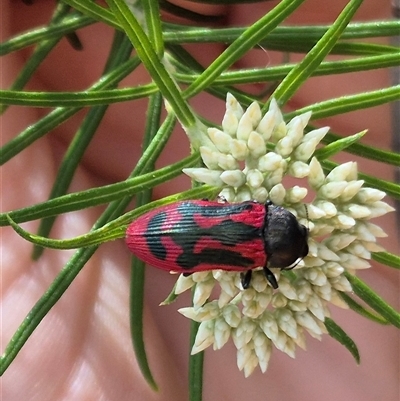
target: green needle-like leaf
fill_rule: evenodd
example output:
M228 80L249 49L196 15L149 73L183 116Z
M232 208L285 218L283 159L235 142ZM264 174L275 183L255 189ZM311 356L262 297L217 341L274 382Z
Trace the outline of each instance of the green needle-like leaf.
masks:
M107 0L108 5L120 23L136 50L138 55L147 69L159 89L174 111L177 117L185 127L189 127L195 124L196 119L187 103L183 99L181 92L166 70L159 57L154 49L152 44L139 23L126 4L123 0Z
M40 246L55 249L74 249L94 245L98 245L102 243L124 237L127 224L131 221L153 208L180 200L199 198L206 196L215 191L209 187L206 186L187 191L165 198L145 205L125 214L112 222L105 225L97 230L93 230L89 233L70 239L59 240L43 237L30 233L25 230L14 221L10 215L6 214L6 218L10 226L23 238L28 241Z
M305 81L315 71L326 56L327 56L341 36L354 14L363 2L363 0L351 0L344 9L337 19L318 42L305 57L286 77L279 85L272 95L272 96L276 98L279 104L285 104Z
M144 378L153 390L158 391L158 386L151 372L146 353L143 330L143 317L144 295L145 263L138 259L134 258L132 262L131 274L130 299L130 324L133 347L134 349L137 361Z
M372 259L378 262L391 267L398 269L400 269L400 256L398 256L388 252L376 252L372 253Z
M80 162L87 148L91 142L101 122L108 107L108 104L91 109L88 113L67 150L59 167L49 198L52 199L64 195L67 191L71 183ZM123 33L117 32L114 38L113 48L115 51L111 52L105 69L105 73L112 70L122 63L127 61L132 50L131 45ZM38 231L38 235L46 237L48 236L53 225L56 217L54 216L41 221ZM34 247L32 258L35 260L39 258L43 249L40 247ZM136 64L139 65L139 59Z
M329 158L352 145L357 142L365 135L367 131L363 131L363 132L346 137L338 140L329 144L322 148L315 150L314 156L319 160L323 160Z
M396 85L388 88L380 88L379 90L359 93L354 95L344 96L332 99L310 106L304 107L296 111L296 114L300 114L309 111L313 111L312 118L313 120L347 113L353 111L365 109L386 104L400 100L400 85ZM293 113L288 113L288 118L292 117Z
M358 349L356 345L352 339L347 335L343 329L339 326L330 318L326 318L324 323L327 329L330 336L335 339L347 348L354 358L358 365L360 362L360 357Z
M304 0L282 0L275 8L252 25L246 30L207 68L185 92L185 96L189 98L206 88L219 77L219 75L236 62L246 53L251 49L279 24L304 2Z
M37 140L68 119L79 111L82 107L59 107L37 122L31 125L3 146L0 150L0 165L2 165ZM130 73L137 65L137 60L132 58L102 78L88 90L88 92L100 90L116 84ZM3 90L3 94L8 92Z
M157 392L158 387L152 374L149 364L146 351L143 330L144 286L145 288L145 263L133 256L131 269L130 290L130 325L132 342L138 364L144 377L151 387ZM157 134L160 123L162 108L162 95L159 93L150 98L148 112L146 118L146 127L142 145L145 149L149 147L152 140ZM136 206L139 207L151 202L152 190L147 190L140 193L136 198ZM150 171L154 169L154 165L148 165L146 171Z
M351 309L363 316L371 320L380 324L385 324L383 325L389 324L389 322L381 317L381 316L367 309L357 302L351 297L346 293L342 292L339 292L340 297L344 300Z
M183 168L191 167L197 164L199 160L199 154L194 154L179 162L152 172L135 177L113 184L61 196L33 206L5 213L0 213L0 225L7 225L8 220L7 215L14 221L18 223L56 215L83 208L103 204L132 195L160 184L181 174Z
M42 320L54 305L60 298L81 270L87 261L94 253L97 249L97 246L78 250L61 271L45 293L34 306L22 322L6 347L0 361L0 376L4 375L3 374L14 359L30 336Z
M377 312L385 319L393 325L400 329L400 314L386 302L375 292L362 281L362 280L355 276L348 273L345 273L346 278L348 279L353 289L355 294L359 297L368 305Z

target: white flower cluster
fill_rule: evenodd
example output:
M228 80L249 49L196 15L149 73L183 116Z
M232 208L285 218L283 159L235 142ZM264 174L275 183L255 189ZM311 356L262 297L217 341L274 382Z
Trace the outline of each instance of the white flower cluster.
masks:
M208 128L208 135L212 143L199 148L206 168L193 168L184 170L186 174L198 181L221 188L221 194L228 202L239 202L252 199L261 202L269 200L290 210L310 231L308 256L291 272L274 271L280 287L274 291L261 271L255 271L249 289L242 290L239 274L222 271L198 272L188 277L180 276L175 291L176 295L195 286L194 306L180 309L183 315L201 323L192 352L196 353L212 345L214 349L220 349L231 336L237 349L237 364L247 378L258 364L264 373L267 368L273 346L294 358L296 345L305 348L305 332L318 339L326 332L324 320L329 315L328 302L341 307L346 307L337 291L351 291L351 286L343 274L345 270L352 272L369 267L370 252L383 250L376 244L376 238L386 236L382 229L368 221L393 210L390 206L381 200L386 194L382 191L363 187L363 181L357 179L357 165L353 161L340 165L325 176L320 163L313 155L318 144L328 131L328 127L317 129L304 134L311 112L295 117L286 125L277 103L272 99L268 112L262 117L258 103L253 103L245 112L234 97L228 93L227 108L222 124L222 129ZM218 299L207 302L216 283L221 287ZM302 180L306 186L291 186L287 176ZM312 200L305 205L304 200L307 195Z

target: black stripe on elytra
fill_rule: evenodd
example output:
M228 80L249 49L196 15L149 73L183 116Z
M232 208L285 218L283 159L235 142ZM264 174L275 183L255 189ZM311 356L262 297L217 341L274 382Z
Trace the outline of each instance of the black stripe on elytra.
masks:
M193 248L191 249L183 248L184 252L177 258L176 263L183 269L192 269L198 265L203 264L201 263L212 265L222 265L229 266L248 267L253 266L255 260L245 257L238 252L224 249L205 248L199 253L193 253Z
M167 218L167 212L161 212L156 214L149 220L146 232L143 235L145 236L148 247L152 255L161 260L165 260L167 256L167 250L162 241L162 235L159 234L161 228ZM154 235L155 232L158 235Z
M229 218L231 215L243 213L241 212L252 209L254 202L246 202L235 204L210 205L199 204L191 202L182 202L176 209L185 215L188 214L198 214L205 217L218 217L225 216Z

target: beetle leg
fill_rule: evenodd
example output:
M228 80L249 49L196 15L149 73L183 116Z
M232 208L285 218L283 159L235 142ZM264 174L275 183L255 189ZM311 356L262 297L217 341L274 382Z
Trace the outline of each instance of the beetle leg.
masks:
M269 270L267 266L265 266L263 267L264 273L268 281L274 289L276 289L278 288L278 284L276 278L273 273Z
M252 274L252 270L247 270L245 273L243 272L240 273L241 284L244 290L249 288L251 282Z

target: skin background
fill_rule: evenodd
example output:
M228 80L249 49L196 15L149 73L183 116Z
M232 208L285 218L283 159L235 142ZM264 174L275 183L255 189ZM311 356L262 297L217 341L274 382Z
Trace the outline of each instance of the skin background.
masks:
M189 321L178 313L176 309L190 304L189 294L182 295L175 304L165 307L157 306L170 292L176 277L149 267L146 274L145 339L151 367L161 391L155 394L145 383L137 366L131 345L128 308L130 255L122 240L102 245L61 299L45 318L2 378L1 394L4 400L100 400L187 401ZM350 312L332 308L332 316L358 344L362 362L358 367L346 349L326 335L321 343L308 337L308 352L299 349L295 361L279 351L273 352L267 374L257 371L247 380L237 368L235 348L231 342L218 352L205 351L204 400L301 401L334 400L395 401L399 399L399 371L400 341L398 331L391 327L378 326ZM19 324L73 253L46 250L38 262L30 260L31 247L8 227L1 229L0 251L1 275L1 345L2 351ZM125 179L140 155L140 140L143 130L146 102L129 102L111 106L94 141L90 146L70 188L71 192ZM7 163L0 169L1 189L1 211L7 211L46 200L63 154L86 112L82 111ZM89 86L101 73L112 39L112 30L95 24L78 32L85 49L78 53L63 39L26 87L31 90L81 90ZM377 71L340 75L331 78L312 78L290 101L286 109L296 109L332 97L390 86L388 71ZM352 134L368 128L364 143L389 149L391 141L390 108L386 106L346 114L317 123L331 126L332 132ZM0 4L2 40L47 21L54 7L53 0L38 0L30 7L17 0L8 0ZM359 275L390 303L399 309L399 274L391 269L375 266ZM294 24L331 23L347 1L325 2L322 9L320 0L308 0L288 22ZM103 208L99 207L59 217L50 237L67 238L86 233ZM50 111L12 106L1 120L1 142L6 143L19 132ZM198 12L226 12L226 25L244 25L254 21L278 2L272 1L255 5L224 7L194 6ZM0 59L2 89L9 87L29 54L27 50ZM206 95L200 95L191 101L194 108L211 120L221 121L225 104ZM390 2L366 0L357 14L357 21L390 18ZM162 166L188 154L188 141L180 129L174 135L158 165ZM394 214L375 220L390 236L380 242L391 252L399 252ZM241 62L237 66L265 66L280 62L282 55L260 49ZM393 170L388 167L361 159L359 170L389 180L393 180ZM153 197L161 197L190 187L189 179L181 178L157 189ZM191 46L205 66L224 49L221 45L204 49ZM142 69L123 81L126 86L148 81L147 73ZM33 233L37 228L37 221L23 225ZM343 154L337 161L355 160L354 156ZM265 88L255 85L251 89L256 92ZM302 57L294 55L292 61Z

